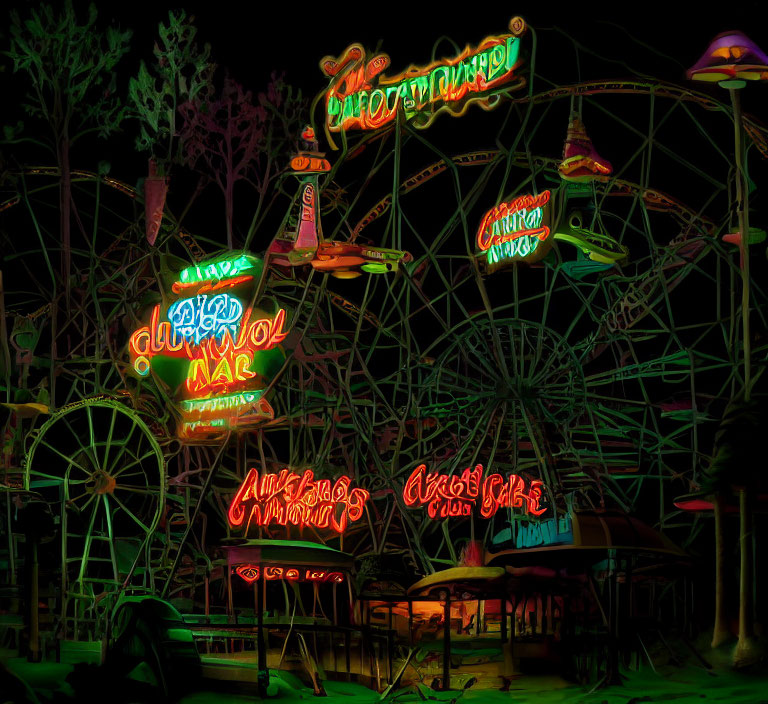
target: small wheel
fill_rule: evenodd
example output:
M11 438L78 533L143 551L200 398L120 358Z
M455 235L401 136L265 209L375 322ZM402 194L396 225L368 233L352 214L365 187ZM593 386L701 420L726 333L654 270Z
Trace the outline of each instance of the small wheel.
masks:
M165 471L162 451L146 424L136 413L117 402L106 399L87 399L61 409L52 415L35 434L27 454L25 472L25 488L43 496L60 516L62 556L61 569L62 598L61 611L62 618L88 621L96 618L100 606L107 606L122 584L129 579L149 579L149 571L145 569L149 544L162 513L165 494Z

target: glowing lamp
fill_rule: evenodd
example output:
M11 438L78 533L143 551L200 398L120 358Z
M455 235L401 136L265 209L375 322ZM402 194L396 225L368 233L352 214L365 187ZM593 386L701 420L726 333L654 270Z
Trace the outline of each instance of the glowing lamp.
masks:
M723 88L741 88L749 81L768 80L768 56L750 39L740 31L729 31L716 36L697 63L686 72L688 80L719 83Z

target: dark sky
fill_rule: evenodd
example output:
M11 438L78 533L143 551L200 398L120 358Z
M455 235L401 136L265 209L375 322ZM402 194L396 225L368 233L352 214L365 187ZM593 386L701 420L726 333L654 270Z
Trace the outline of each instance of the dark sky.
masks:
M593 50L603 52L612 58L630 60L637 52L639 41L680 62L679 71L695 62L713 36L725 30L740 29L765 48L768 44L768 3L758 0L718 5L716 11L706 10L703 2L650 1L646 2L559 2L477 3L391 2L377 5L360 3L250 2L217 1L180 4L196 17L201 40L211 43L215 60L252 89L259 90L273 70L285 71L288 82L313 94L325 85L317 63L326 54L338 55L347 45L358 41L371 51L381 42L381 47L392 59L391 73L400 71L410 63L427 62L434 43L443 35L460 44L475 44L487 35L505 33L510 17L520 15L546 39L546 28L558 27ZM99 3L101 18L115 17L124 25L134 28L137 51L143 43L149 52L158 20L164 19L173 3L143 3L115 7L113 3ZM671 80L682 80L682 74L664 76Z

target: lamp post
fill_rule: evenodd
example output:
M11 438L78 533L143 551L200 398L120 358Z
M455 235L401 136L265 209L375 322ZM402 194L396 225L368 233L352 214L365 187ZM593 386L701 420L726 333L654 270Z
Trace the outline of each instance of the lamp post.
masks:
M748 195L745 188L740 91L750 81L768 80L768 58L753 41L739 31L729 31L715 37L701 58L686 74L690 80L716 83L729 92L733 112L737 211L739 234L740 271L742 286L742 327L744 376L743 399L745 406L749 404L752 386L750 324L749 226ZM740 515L740 571L739 640L734 656L735 666L749 664L755 658L752 616L752 514L746 481L740 481L738 487ZM724 584L724 548L722 519L723 503L721 496L716 496L714 501L716 532L716 589L715 622L712 646L716 647L726 639Z

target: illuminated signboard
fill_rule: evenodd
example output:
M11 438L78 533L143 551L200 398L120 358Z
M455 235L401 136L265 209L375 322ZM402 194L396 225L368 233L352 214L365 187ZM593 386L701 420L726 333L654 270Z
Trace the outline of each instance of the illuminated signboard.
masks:
M149 324L138 329L131 335L128 345L133 369L139 376L146 376L153 370L170 388L177 399L181 420L177 434L182 440L212 441L225 432L249 427L274 417L271 406L263 396L269 377L282 362L282 353L278 347L288 334L284 329L286 314L282 308L272 315L245 305L262 270L262 262L254 257L242 255L238 257L202 263L182 270L171 288L177 298L166 307L157 304L152 311Z
M293 568L269 565L263 567L264 579L268 581L283 579L291 581L299 581L340 583L344 582L344 573L315 568ZM259 579L261 572L260 565L244 564L235 568L236 573L249 584Z
M490 518L501 508L518 508L532 516L540 516L548 509L541 504L544 486L540 480L531 480L527 485L522 476L512 474L505 479L499 474L492 474L483 479L483 466L478 464L474 469L468 467L459 475L450 475L426 471L426 465L422 464L415 469L407 480L403 492L405 505L412 508L426 506L429 517L434 519L458 516L469 516L479 502L481 518Z
M350 488L351 477L341 476L333 482L328 479L315 479L313 470L307 469L298 474L286 468L277 473L265 473L261 475L257 469L252 468L230 504L227 517L232 528L244 527L246 534L250 525L267 526L273 524L317 527L343 533L350 522L355 522L362 517L365 504L370 495L368 491L358 488Z
M402 73L389 78L381 73L390 65L390 58L381 53L368 60L362 46L353 43L339 58L325 57L321 62L321 70L332 79L326 95L326 128L332 132L354 129L374 130L392 122L399 111L419 129L429 126L441 110L457 116L463 114L470 103L477 102L488 111L500 100L496 94L500 89L515 90L525 85L525 80L516 73L519 68L520 37L525 31L525 22L517 16L510 21L510 34L487 37L475 48L467 46L458 56L436 61L424 67L412 66Z
M485 214L477 233L477 245L487 258L488 271L493 271L515 261L535 262L544 257L551 246L549 216L550 191L547 190L536 196L524 195L494 207Z

